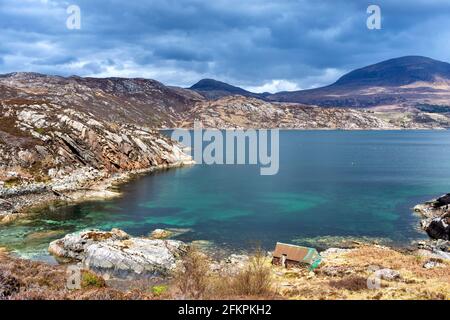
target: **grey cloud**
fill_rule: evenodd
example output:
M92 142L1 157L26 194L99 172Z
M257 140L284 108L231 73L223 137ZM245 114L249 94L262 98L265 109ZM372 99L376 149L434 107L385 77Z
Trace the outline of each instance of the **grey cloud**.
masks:
M420 54L443 60L450 60L450 46L444 43L450 34L450 3L444 0L438 1L413 0L408 2L397 0L379 0L383 19L382 30L370 31L366 28L367 4L357 0L327 0L323 1L289 0L266 1L252 0L167 0L133 1L79 0L73 2L81 7L82 30L68 30L65 25L67 3L63 1L21 1L4 0L0 8L0 72L23 70L58 74L99 75L149 75L169 84L187 86L204 77L214 78L246 86L260 86L275 79L281 79L296 83L301 87L328 84L331 77L352 69L401 55Z

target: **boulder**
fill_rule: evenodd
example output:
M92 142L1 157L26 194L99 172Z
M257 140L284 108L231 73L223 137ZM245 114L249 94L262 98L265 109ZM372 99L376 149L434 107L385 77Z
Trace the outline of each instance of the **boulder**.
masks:
M164 239L169 238L173 234L171 231L162 229L156 229L150 234L150 238L155 239Z
M421 225L422 229L426 231L429 236L434 239L450 240L450 213L449 209L450 201L450 194L445 195L438 198L439 199L429 201L423 204L416 205L413 210L426 218L421 221Z
M417 243L418 250L417 251L417 255L425 257L430 259L443 260L450 260L450 241L443 240L433 240L421 241Z
M124 279L138 279L156 276L167 276L176 266L176 262L186 252L186 246L182 241L139 238L132 238L122 230L114 229L108 232L93 230L85 231L66 235L64 238L52 242L49 247L49 252L58 258L69 259L79 261L83 267L98 273L106 277L112 277Z
M450 226L448 222L448 218L434 218L432 219L427 219L422 221L422 226L427 233L431 238L436 239L450 240Z
M440 263L439 260L431 259L424 263L423 268L428 269L432 269L434 268L443 266L444 265Z
M89 246L95 243L107 241L107 240L114 241L126 240L130 238L124 231L117 229L112 229L111 231L107 232L95 230L91 230L69 234L64 237L64 238L56 240L50 243L48 250L51 254L58 258L82 261L86 256L86 251Z
M399 272L391 269L385 268L386 269L381 269L377 271L378 275L382 278L389 281L402 278Z

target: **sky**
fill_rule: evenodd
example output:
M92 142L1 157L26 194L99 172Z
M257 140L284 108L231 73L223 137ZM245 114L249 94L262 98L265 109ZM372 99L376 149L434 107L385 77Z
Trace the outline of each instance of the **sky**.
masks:
M71 75L101 77L136 77L151 78L169 85L188 87L203 78L211 78L230 83L256 92L306 89L331 84L348 71L388 59L408 55L421 55L444 61L450 62L450 0L368 0L277 0L273 1L245 0L73 0L66 1L48 0L0 0L0 73L24 71L67 76ZM372 4L378 5L381 10L381 30L367 29L367 7ZM72 13L66 11L71 4L80 7L80 29L69 29L66 24Z

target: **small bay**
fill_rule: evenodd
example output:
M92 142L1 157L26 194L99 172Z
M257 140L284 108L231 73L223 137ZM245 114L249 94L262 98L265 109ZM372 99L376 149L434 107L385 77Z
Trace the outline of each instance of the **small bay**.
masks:
M419 218L412 213L412 207L416 204L450 191L450 131L301 131L285 130L280 132L280 165L278 175L261 177L258 165L202 165L161 171L137 178L119 187L122 197L104 201L91 201L69 206L52 206L41 210L40 214L32 219L18 221L10 225L0 227L0 246L5 246L22 256L45 261L51 260L46 251L49 241L62 237L66 233L88 228L110 229L116 226L135 236L147 236L154 228L168 228L180 231L175 238L186 241L205 240L215 245L233 250L249 249L257 243L270 250L277 241L325 247L343 239L368 239L394 245L406 245L414 240L427 238L418 228Z

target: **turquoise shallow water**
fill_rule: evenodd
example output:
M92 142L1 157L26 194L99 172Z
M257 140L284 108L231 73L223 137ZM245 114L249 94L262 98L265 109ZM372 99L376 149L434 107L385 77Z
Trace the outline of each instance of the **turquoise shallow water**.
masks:
M179 228L185 231L176 237L182 240L207 240L219 245L234 249L246 249L257 243L269 249L278 241L327 246L320 240L341 237L357 237L376 238L399 245L408 244L412 240L427 237L417 228L418 218L410 210L414 205L450 190L450 131L281 131L280 136L280 170L276 176L260 176L258 166L230 165L203 165L163 171L137 179L120 187L124 197L107 201L88 202L71 206L47 208L36 219L23 221L0 229L0 246L8 246L21 255L37 259L49 259L45 251L49 241L60 237L66 233L86 228L110 229L116 226L136 236L146 235L155 228Z

